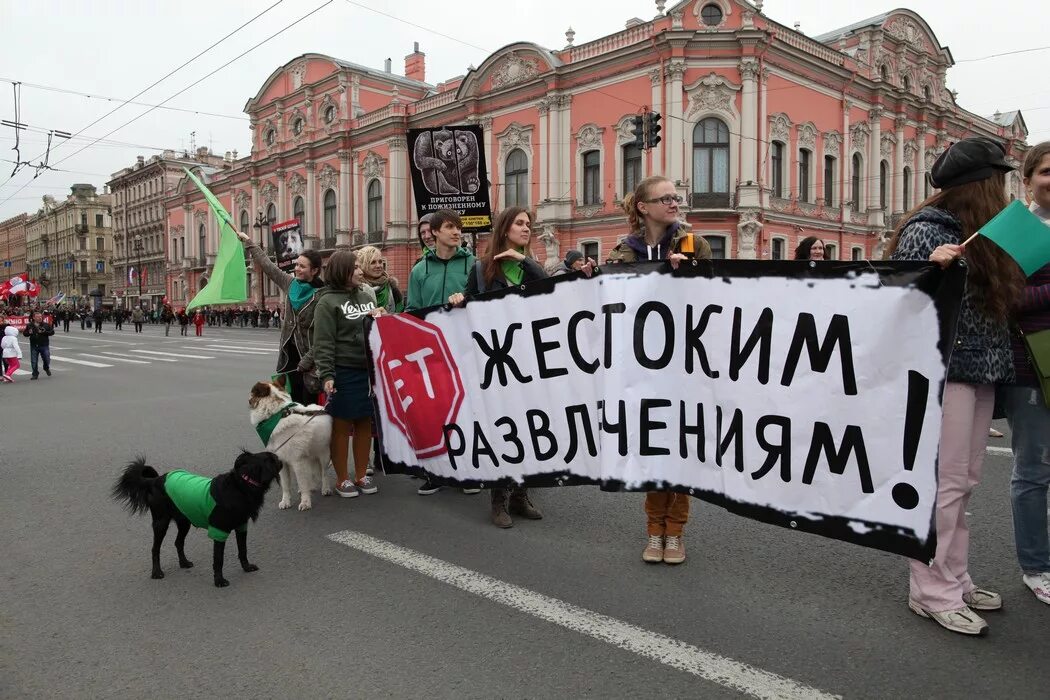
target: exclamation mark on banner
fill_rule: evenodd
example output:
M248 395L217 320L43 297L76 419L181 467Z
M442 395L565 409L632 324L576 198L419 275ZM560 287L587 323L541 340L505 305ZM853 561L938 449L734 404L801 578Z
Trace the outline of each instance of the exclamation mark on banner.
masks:
M909 472L913 471L915 461L922 432L929 391L929 380L923 375L914 371L909 371L908 382L908 392L903 443L903 459L904 469ZM897 483L892 490L892 498L899 507L906 510L914 509L919 503L918 491L909 483Z

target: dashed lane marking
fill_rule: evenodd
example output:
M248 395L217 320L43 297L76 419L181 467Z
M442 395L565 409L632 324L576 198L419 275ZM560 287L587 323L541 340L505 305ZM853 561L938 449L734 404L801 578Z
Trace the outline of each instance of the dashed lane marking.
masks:
M194 355L181 353L176 353L153 351L137 349L133 349L131 352L151 356L164 356L189 359L197 359L210 360L215 358L211 356Z
M64 356L52 356L51 361L53 362L66 362L79 365L97 368L105 368L112 367L115 365L83 360L79 360Z
M141 360L135 360L121 357L83 353L78 353L79 356L111 361L115 361L120 362L136 364L151 364L151 361Z
M150 356L148 362L178 362L177 359L157 357ZM124 356L116 353L108 352L102 352L99 354L105 355L107 359L124 359ZM127 360L131 362L136 360Z
M211 346L201 348L195 347L187 348L190 349L199 350L207 352L231 354L234 355L271 355L271 352L263 351L255 351L233 350L224 349Z
M619 620L444 561L356 531L347 530L327 535L332 541L426 576L467 592L652 660L755 698L811 700L837 697L790 679Z

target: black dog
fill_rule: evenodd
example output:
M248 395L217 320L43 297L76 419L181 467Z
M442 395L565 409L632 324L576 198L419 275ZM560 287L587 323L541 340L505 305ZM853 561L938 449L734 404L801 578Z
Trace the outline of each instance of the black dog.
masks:
M165 577L159 562L160 548L171 520L175 520L177 527L175 544L181 569L194 566L185 556L184 543L191 525L207 529L210 537L214 540L213 555L214 584L218 587L229 586L229 581L222 576L225 542L231 531L236 531L239 561L245 572L257 571L258 567L248 562L246 545L248 520L256 520L263 503L265 494L281 470L282 462L271 452L250 453L245 450L236 460L233 470L210 479L180 470L172 471L161 476L140 457L128 466L114 485L111 495L135 515L150 510L154 535L152 551L152 578L159 579Z

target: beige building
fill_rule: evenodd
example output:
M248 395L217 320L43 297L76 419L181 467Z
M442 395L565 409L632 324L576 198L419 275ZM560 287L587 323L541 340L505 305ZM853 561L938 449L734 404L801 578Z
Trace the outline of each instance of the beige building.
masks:
M26 222L26 269L42 286L41 296L50 297L62 292L75 301L92 305L113 304L110 269L113 255L112 234L112 196L107 193L99 194L93 184L73 184L69 195L62 202L49 195L43 197L43 207L35 214L29 215Z
M0 279L7 279L26 271L26 230L27 214L23 213L0 222L0 267Z
M145 306L155 308L160 305L165 293L168 259L177 260L173 257L174 251L166 251L165 242L166 219L164 199L184 175L183 167L222 167L236 155L214 156L207 147L197 149L194 155L167 150L148 159L138 155L136 163L113 174L108 186L113 198L113 259L111 288L118 299L128 308L138 304L140 297Z

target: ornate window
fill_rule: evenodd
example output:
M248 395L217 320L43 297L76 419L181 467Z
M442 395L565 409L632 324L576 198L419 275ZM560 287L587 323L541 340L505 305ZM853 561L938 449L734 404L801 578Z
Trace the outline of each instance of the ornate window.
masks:
M383 201L381 185L378 179L373 179L369 184L367 188L367 233L372 233L381 232L383 227Z
M771 242L771 260L785 260L785 240L782 238L773 238Z
M201 258L205 257L207 244L206 241L206 228L205 224L201 223L198 230L198 245L199 243L198 256Z
M265 134L265 142L267 146L272 146L276 143L277 135L276 129L270 128Z
M771 145L771 182L772 196L778 198L784 198L783 178L784 156L785 146L782 142L774 141Z
M305 126L305 120L301 117L297 117L294 121L292 127L292 131L294 136L301 136L304 130Z
M325 192L323 199L324 235L325 239L330 240L335 238L336 218L336 196L334 191L330 189Z
M825 245L824 260L838 260L837 248L835 244L827 243Z
M250 225L249 215L247 210L242 210L240 214L240 230L243 232L248 233Z
M336 120L337 112L335 105L328 105L324 110L323 115L323 119L326 124L332 124Z
M854 261L861 261L863 258L863 248L859 247L853 247L851 250L851 259Z
M825 206L834 206L835 201L834 197L835 193L835 187L834 187L836 172L836 158L833 156L825 156L824 160L823 189L823 195Z
M932 95L929 85L923 87L923 96L926 101L931 101Z
M729 129L723 121L717 118L711 117L701 120L693 129L693 183L694 197L702 200L696 205L703 206L704 199L709 200L708 204L728 205L730 156L729 149Z
M722 9L717 4L707 4L700 10L700 17L704 25L711 27L715 27L721 24L724 17Z
M851 193L852 208L854 212L859 212L863 211L861 199L861 184L863 160L859 153L855 153L852 158Z
M277 220L277 210L275 204L271 202L267 207L266 214L266 221L272 226Z
M889 166L886 160L880 161L879 178L880 208L884 210L887 208L888 190L887 192Z
M889 81L889 70L886 64L882 64L879 69L880 77L882 81L887 82Z
M902 87L905 92L910 92L911 88L911 84L909 76L904 76L902 80Z
M903 204L902 209L905 211L909 211L911 207L911 196L912 176L911 167L905 166L903 170Z
M600 152L596 150L585 152L582 157L583 169L583 183L584 187L583 200L583 205L593 205L601 203L601 177Z
M298 219L300 226L301 235L306 236L305 229L306 228L304 200L301 196L295 198L293 202L293 218Z
M505 162L505 175L504 195L506 207L517 206L528 208L529 204L529 174L527 156L521 149L514 149L508 155Z
M585 260L588 258L600 263L600 241L594 240L580 241L580 250Z
M810 171L812 163L811 152L807 149L800 149L799 153L798 196L799 201L806 202L811 202L810 184L811 182Z
M623 175L622 188L623 196L634 191L641 179L642 165L642 149L636 145L628 145L622 146L623 168Z
M726 259L726 237L722 236L709 236L704 237L710 246L711 248L713 259Z

